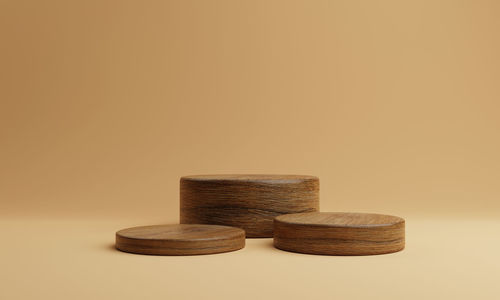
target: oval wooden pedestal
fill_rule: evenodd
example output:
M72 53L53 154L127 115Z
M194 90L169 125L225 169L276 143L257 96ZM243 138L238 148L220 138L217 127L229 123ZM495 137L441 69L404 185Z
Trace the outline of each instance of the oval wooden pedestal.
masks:
M318 213L289 214L276 217L274 221L274 243L275 247L283 250L302 253L329 255L370 255L396 252L405 248L405 220L399 217L376 214L352 213Z
M182 177L180 181L180 222L184 224L188 223L199 224L214 224L238 227L244 229L247 237L273 237L273 221L274 217L284 214L319 211L319 178L311 176L287 175L200 175Z
M160 255L190 255L209 254L233 251L245 247L245 234L242 229L233 227L212 225L182 224L180 225L161 225L134 227L121 230L116 233L116 248L121 251L139 254Z

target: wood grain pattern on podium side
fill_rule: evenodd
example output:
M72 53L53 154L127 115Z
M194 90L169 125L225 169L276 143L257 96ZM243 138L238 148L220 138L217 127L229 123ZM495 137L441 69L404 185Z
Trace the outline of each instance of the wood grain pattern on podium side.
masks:
M319 210L319 178L312 176L290 175L201 175L182 177L180 181L180 223L216 224L239 227L245 230L247 237L273 237L273 221L274 217L284 214L304 212L313 212Z
M184 224L176 225L162 225L144 226L129 228L121 230L116 233L116 248L121 251L140 254L157 255L192 255L209 254L227 252L242 249L245 245L245 234L243 229L233 227L212 225Z
M350 213L308 213L306 214L299 214L283 215L276 218L274 222L274 243L275 247L283 250L302 253L330 255L370 255L396 252L405 248L405 219L393 216L374 214Z

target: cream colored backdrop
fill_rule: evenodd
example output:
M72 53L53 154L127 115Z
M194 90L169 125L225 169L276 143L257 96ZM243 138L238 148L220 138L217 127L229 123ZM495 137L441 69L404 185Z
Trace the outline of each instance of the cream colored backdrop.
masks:
M205 173L289 173L318 175L321 180L321 209L371 211L406 215L498 215L500 211L500 1L218 1L12 1L0 0L0 215L137 217L178 221L178 180L181 175Z

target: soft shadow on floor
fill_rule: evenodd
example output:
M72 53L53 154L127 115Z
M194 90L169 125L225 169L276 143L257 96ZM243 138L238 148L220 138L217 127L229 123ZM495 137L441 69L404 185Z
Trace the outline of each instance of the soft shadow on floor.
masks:
M268 251L272 251L273 253L282 252L284 252L274 247L273 240L272 238L247 238L246 241L246 248L265 248L267 252Z
M103 249L104 248L106 250L116 252L122 252L117 249L116 248L114 243L112 244L108 244L104 245Z
M280 252L282 251L274 247L273 239L268 239L270 240L266 242L267 249L268 248L270 248L275 251L280 251Z

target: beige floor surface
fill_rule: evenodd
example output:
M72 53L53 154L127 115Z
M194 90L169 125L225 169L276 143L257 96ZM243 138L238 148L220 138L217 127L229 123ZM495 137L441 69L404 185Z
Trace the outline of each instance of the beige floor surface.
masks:
M0 251L0 299L291 299L500 299L500 219L439 219L407 218L407 247L403 252L387 255L356 257L338 257L303 255L281 251L272 247L272 239L249 239L245 248L232 253L184 257L169 257L134 255L116 251L113 246L115 231L124 227L149 224L148 222L126 220L1 218L2 240Z

